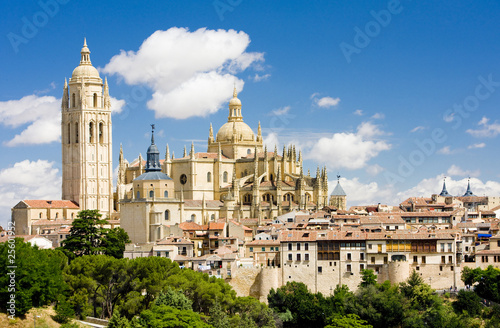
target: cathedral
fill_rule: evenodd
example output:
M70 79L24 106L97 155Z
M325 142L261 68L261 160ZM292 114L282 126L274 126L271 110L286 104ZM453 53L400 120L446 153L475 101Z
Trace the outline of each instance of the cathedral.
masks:
M296 151L295 146L285 147L280 155L276 148L270 153L263 144L260 122L256 134L243 120L241 102L235 89L229 104L229 113L228 120L215 135L211 124L209 131L207 152L195 152L193 143L188 154L185 149L182 158L175 158L167 144L164 159L160 160L158 148L154 142L154 129L146 160L140 156L130 163L124 159L122 150L120 151L116 198L122 227L127 231L133 231L130 237L135 242L150 242L163 237L163 226L188 221L203 224L223 218L239 220L249 218L258 219L259 223L293 210L303 209L310 210L319 209L328 204L328 180L326 168L318 169L314 178L304 174L302 166L302 153ZM142 238L133 238L135 233Z

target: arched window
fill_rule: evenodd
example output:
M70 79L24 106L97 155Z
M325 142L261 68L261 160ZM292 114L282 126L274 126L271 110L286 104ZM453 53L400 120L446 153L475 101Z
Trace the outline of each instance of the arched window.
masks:
M165 210L164 215L164 217L165 221L171 220L170 219L170 214L169 210Z
M75 108L76 106L76 102L75 100L76 96L75 98L75 93L72 94L71 107Z
M74 213L71 213L71 219L74 219Z
M137 199L141 198L140 197L140 191L137 191L136 196Z
M191 216L191 221L194 222L196 218L196 216L197 215L193 214Z
M99 143L103 143L103 123L101 123L103 122L99 123Z
M59 213L56 213L55 216L56 220L59 216Z
M90 122L89 125L89 143L93 143L94 130L93 123L94 122Z
M251 149L247 149L247 154L251 154Z
M70 144L71 142L71 132L70 125L72 124L68 123L67 128L67 143Z
M75 143L79 143L79 135L78 128L79 130L78 122L76 122L75 125Z
M250 204L251 204L252 200L252 195L250 194L245 194L243 198L243 202L245 205Z
M215 219L215 214L212 214L211 216L211 220L214 221Z
M42 212L39 213L39 218L42 218Z
M211 172L208 172L207 175L207 182L211 182L212 180Z
M226 183L228 182L228 172L226 171L224 171L223 176L223 182Z
M97 95L95 92L93 95L93 107L96 108L98 107L97 102Z
M164 198L168 198L168 191L165 190L164 193Z
M149 193L149 197L152 198L154 197L154 192L152 189Z

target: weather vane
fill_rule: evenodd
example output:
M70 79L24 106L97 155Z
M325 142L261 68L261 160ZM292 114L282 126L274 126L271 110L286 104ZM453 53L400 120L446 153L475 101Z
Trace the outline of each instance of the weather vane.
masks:
M155 124L151 124L152 130L152 132L154 132L155 126Z

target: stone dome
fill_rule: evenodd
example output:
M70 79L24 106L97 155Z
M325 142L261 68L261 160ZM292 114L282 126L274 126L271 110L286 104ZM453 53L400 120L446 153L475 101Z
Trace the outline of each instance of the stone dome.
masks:
M216 137L216 142L232 141L233 129L235 132L237 137L236 141L254 141L255 137L252 130L247 124L242 121L231 121L224 124L219 130Z
M72 74L72 79L78 78L81 77L89 77L100 78L98 70L94 67L90 65L80 65L75 68Z

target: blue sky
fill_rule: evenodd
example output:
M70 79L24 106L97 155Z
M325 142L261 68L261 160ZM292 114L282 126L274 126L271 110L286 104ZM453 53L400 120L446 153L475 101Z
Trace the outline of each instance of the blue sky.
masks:
M473 191L479 195L500 196L499 148L500 54L500 3L493 1L295 1L250 1L246 0L114 2L93 1L43 0L0 3L0 42L0 150L0 225L10 218L10 208L23 199L60 199L61 161L59 107L64 81L78 64L84 36L91 51L92 62L108 80L116 111L113 115L114 167L118 160L119 145L123 144L125 157L131 161L148 148L149 123L156 123L158 130L157 143L163 152L167 143L178 158L193 140L196 151L205 151L210 122L216 131L227 119L227 103L231 96L233 83L240 91L244 119L255 131L260 120L265 140L271 151L277 143L280 153L284 144L295 143L304 153L304 167L314 174L318 165L327 165L332 190L338 173L351 205L385 203L395 205L409 196L426 196L439 191L444 175L451 194L463 195L470 175Z

